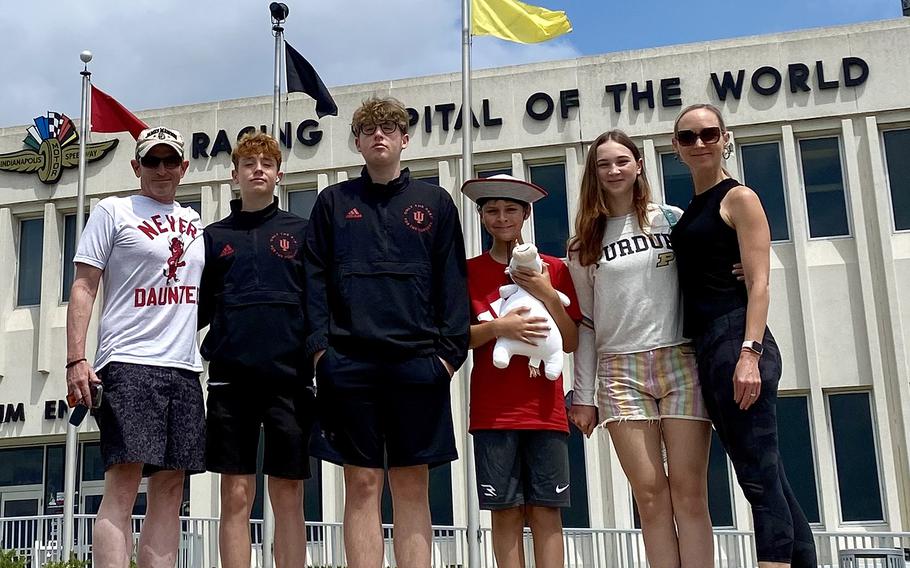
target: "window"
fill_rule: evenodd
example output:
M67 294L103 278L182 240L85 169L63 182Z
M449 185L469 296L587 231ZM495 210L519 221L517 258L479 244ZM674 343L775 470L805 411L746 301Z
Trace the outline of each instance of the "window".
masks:
M833 439L842 522L883 521L883 511L875 436L873 431L871 402L868 392L833 394L828 396L831 427Z
M476 176L478 178L486 178L491 176L504 174L507 175L512 175L512 170L510 166L509 168L503 168L481 171L477 171ZM488 251L492 246L492 237L483 227L478 219L478 225L480 225L482 249L484 251Z
M39 485L43 482L44 446L35 446L33 447L17 448L0 450L0 486Z
M530 181L546 190L549 196L534 204L534 233L537 247L540 252L557 257L566 257L566 243L569 236L569 231L566 176L566 169L564 164L530 166Z
M418 179L427 183L434 185L439 186L439 175L429 175L415 174L413 179Z
M309 219L311 213L317 197L317 192L314 188L309 190L288 191L288 211L305 219Z
M664 193L664 199L666 204L675 206L685 210L694 194L694 184L688 167L678 159L675 153L665 153L660 155L661 163L661 169Z
M43 237L43 219L20 220L20 225L18 285L17 306L39 305L41 292L41 284Z
M810 524L821 522L818 502L818 495L814 457L814 446L811 434L807 396L783 396L777 399L777 409L779 450L789 483Z
M83 470L82 481L102 481L104 478L104 465L100 450L100 443L96 442L83 444Z
M69 301L72 286L75 272L75 267L73 261L76 249L76 214L72 214L64 216L64 236L62 278L61 300L65 302ZM89 218L87 215L85 221Z
M584 436L574 424L570 424L570 433L568 441L569 465L569 487L571 507L561 509L563 526L567 528L589 528L590 524L584 443Z
M811 238L849 235L849 231L839 145L839 139L835 137L807 139L799 141L801 163L809 222L809 230Z
M910 158L910 129L885 131L883 135L884 142L888 176L890 188L895 230L910 230Z
M779 144L775 142L745 145L740 147L743 170L743 183L753 189L760 198L769 222L772 241L781 241L789 239L789 234L780 150Z
M729 469L727 457L716 431L712 430L712 438L709 456L708 479L708 502L711 519L714 527L735 527L733 511Z

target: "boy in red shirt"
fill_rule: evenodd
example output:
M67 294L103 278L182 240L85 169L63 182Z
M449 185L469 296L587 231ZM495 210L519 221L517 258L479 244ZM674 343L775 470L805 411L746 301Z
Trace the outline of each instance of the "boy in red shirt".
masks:
M543 255L544 270L541 274L522 270L505 275L513 247L520 240L522 226L529 217L532 203L547 195L542 188L507 175L466 181L462 192L477 204L483 227L494 238L490 250L468 261L468 283L471 307L470 347L474 349L470 402L470 431L473 436L480 507L492 512L493 547L497 565L503 568L524 566L522 535L526 518L532 531L536 567L546 568L563 566L563 546L560 508L569 507L568 424L565 408L562 376L551 382L541 373L531 378L528 357L514 355L506 369L494 368L492 352L497 338L502 337L533 343L548 336L549 326L547 318L528 316L528 308L518 308L505 314L498 314L499 287L513 281L543 303L562 336L564 352L571 353L577 346L577 328L581 315L568 269L560 259ZM568 308L562 305L557 290L570 298Z

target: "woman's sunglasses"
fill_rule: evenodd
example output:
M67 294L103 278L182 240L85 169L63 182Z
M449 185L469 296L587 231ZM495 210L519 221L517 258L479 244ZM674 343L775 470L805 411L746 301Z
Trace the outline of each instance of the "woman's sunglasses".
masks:
M690 130L681 130L676 133L676 141L682 146L694 146L699 138L706 145L717 143L720 139L722 130L718 127L709 127L697 132Z

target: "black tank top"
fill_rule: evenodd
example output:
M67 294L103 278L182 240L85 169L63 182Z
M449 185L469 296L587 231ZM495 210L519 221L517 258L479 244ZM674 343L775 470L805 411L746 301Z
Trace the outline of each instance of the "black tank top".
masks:
M676 256L679 278L684 302L684 336L694 339L699 336L713 319L747 305L747 294L744 282L737 281L732 273L733 265L741 261L736 231L724 222L720 214L720 204L730 189L740 186L739 182L731 178L727 178L704 192L693 197L685 212L671 232L671 240Z

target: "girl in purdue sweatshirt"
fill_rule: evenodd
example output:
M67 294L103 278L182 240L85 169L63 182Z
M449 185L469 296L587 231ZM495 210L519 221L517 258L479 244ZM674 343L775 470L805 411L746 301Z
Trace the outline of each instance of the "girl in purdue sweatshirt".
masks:
M588 437L599 423L606 425L638 506L649 565L658 568L713 566L712 532L707 503L707 468L711 429L700 390L692 345L683 337L681 296L669 233L682 211L650 202L650 192L639 150L625 133L615 130L599 135L589 150L582 179L579 209L575 224L576 234L569 244L569 264L583 316L575 362L574 400L569 417ZM667 473L664 468L662 445L666 448Z

